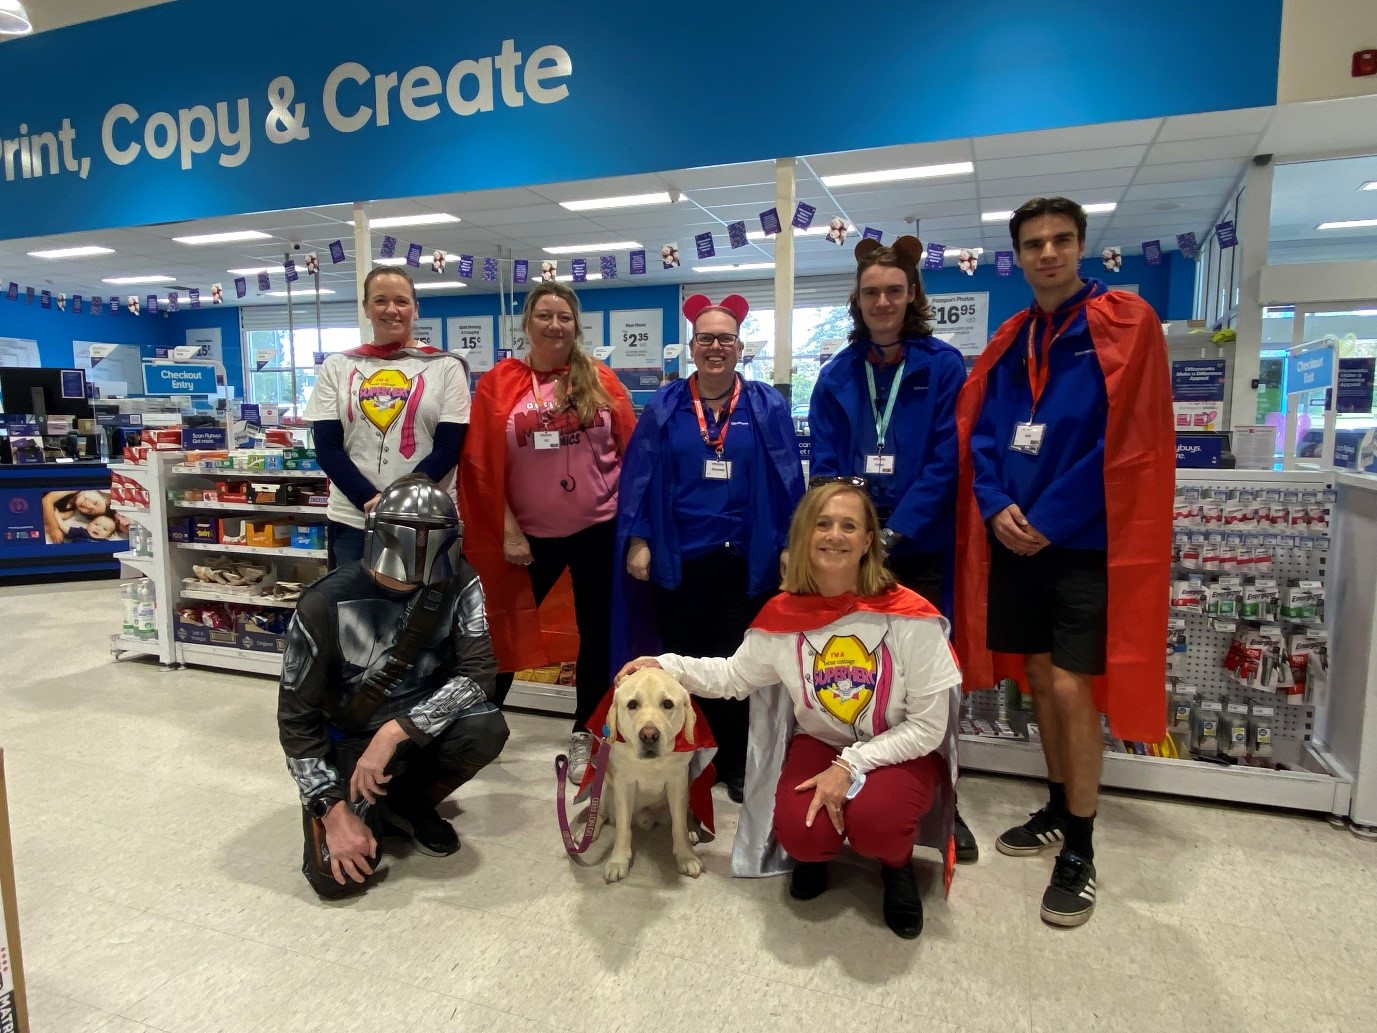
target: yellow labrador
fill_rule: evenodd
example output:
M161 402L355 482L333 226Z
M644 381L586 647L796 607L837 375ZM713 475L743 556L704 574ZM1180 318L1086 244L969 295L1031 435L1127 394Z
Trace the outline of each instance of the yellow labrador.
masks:
M672 833L673 852L680 873L697 878L703 868L692 847L697 838L689 826L689 792L692 751L675 752L674 745L681 730L692 743L697 725L689 694L677 680L661 669L643 669L626 678L616 689L608 717L609 739L612 744L598 826L607 821L615 826L614 846L604 866L605 881L612 884L628 875L633 857L631 842L633 821L644 830L652 829L667 810Z

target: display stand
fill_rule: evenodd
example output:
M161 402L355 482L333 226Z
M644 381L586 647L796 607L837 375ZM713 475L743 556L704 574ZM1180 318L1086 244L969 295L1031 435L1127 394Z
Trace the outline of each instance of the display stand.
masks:
M134 575L147 577L153 583L156 595L156 635L153 639L122 633L111 636L111 653L119 658L131 655L153 655L164 667L176 663L173 630L173 591L168 569L166 487L169 466L180 458L181 453L149 452L146 462L137 464L127 462L110 464L111 472L136 482L148 493L149 505L116 504L113 508L128 519L141 525L151 533L152 554L144 557L128 550L114 555L121 565L121 576Z

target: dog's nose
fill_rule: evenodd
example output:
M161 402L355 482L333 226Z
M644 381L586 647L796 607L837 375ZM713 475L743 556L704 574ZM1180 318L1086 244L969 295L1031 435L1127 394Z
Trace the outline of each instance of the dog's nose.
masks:
M658 743L661 737L658 729L651 727L641 729L639 736L640 740L647 745L652 745Z

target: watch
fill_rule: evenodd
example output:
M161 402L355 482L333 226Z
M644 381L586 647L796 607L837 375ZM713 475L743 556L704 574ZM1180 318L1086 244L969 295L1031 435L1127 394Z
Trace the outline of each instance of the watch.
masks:
M886 526L880 533L881 544L887 551L892 549L904 536Z
M344 802L341 798L333 797L318 797L310 802L309 807L310 812L313 818L319 819L323 820L328 812L335 804Z

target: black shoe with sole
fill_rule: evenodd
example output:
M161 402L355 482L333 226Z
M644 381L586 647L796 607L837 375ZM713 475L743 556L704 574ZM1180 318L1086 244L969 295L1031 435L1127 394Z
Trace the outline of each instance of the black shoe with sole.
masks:
M998 852L1011 856L1028 856L1038 854L1047 849L1060 846L1064 840L1063 820L1060 815L1054 814L1049 805L1031 814L1028 821L1005 832L995 841Z
M1057 859L1049 885L1043 896L1041 907L1041 917L1047 923L1063 927L1075 927L1085 924L1094 912L1096 893L1096 870L1092 862L1068 850L1063 850Z
M723 779L729 799L738 804L744 803L744 776L737 776Z
M379 807L381 820L411 838L420 852L437 857L448 856L460 850L460 841L452 825L438 816L433 807L418 802L400 809L390 802Z
M954 835L956 850L956 862L960 864L972 864L977 862L979 858L979 847L973 834L962 818L958 810L955 814L954 821Z
M821 895L828 887L828 875L826 862L797 862L790 876L790 895L795 899L804 901L813 899Z
M883 901L883 915L886 925L898 936L905 939L917 939L922 932L924 921L923 907L911 864L898 867L881 865L881 875L884 888Z

